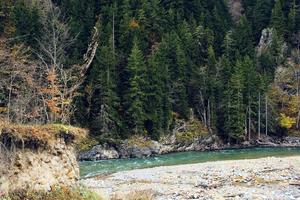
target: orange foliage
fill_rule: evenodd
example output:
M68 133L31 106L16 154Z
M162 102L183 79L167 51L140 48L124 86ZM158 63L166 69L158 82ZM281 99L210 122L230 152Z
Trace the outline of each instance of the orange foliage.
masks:
M46 79L49 83L54 84L55 84L57 77L56 73L54 69L50 69L47 75Z
M55 114L60 113L60 109L57 107L56 102L52 99L48 100L46 100L46 104L49 109L51 113L57 113Z

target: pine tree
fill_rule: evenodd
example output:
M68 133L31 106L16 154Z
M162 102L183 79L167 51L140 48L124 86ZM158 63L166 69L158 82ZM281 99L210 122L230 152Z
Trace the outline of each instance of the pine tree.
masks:
M235 42L233 36L233 32L231 31L229 31L226 35L223 42L223 53L226 57L227 58L231 61L233 61L235 58L236 49L235 48Z
M230 112L229 108L230 100L231 97L228 92L230 89L229 81L230 81L233 71L233 67L231 63L229 57L228 59L227 54L224 54L221 58L219 63L220 69L220 89L219 87L221 99L219 100L220 108L218 111L217 116L217 127L218 133L225 137L225 138L228 137L226 130L225 123L227 119L226 118Z
M297 5L295 0L292 1L294 2L292 2L288 17L288 38L290 43L293 43L293 37L295 33L297 33L298 30L297 30ZM298 14L300 16L300 12ZM300 18L299 16L299 18L300 20ZM299 19L298 21L299 23Z
M131 53L129 56L128 61L127 69L129 76L128 83L129 87L125 95L125 99L126 99L124 103L126 107L126 112L125 110L126 117L126 121L128 125L129 129L133 130L133 134L144 134L144 122L146 118L145 115L144 103L145 101L145 84L146 67L143 55L141 50L139 49L137 40L135 40Z
M273 3L272 5L272 0L266 0L262 1L260 0L256 0L256 3L253 14L253 31L254 39L257 41L259 41L261 34L262 30L267 27L269 23L271 18L272 9Z
M245 108L243 102L244 101L243 96L244 82L243 78L242 65L240 61L237 61L234 71L230 79L226 93L228 101L228 111L225 116L225 129L228 136L228 137L237 141L241 141L243 138L245 134Z
M254 53L254 50L252 36L252 30L250 25L246 17L244 15L240 20L238 24L234 30L233 35L234 49L236 50L237 54L241 56L245 56L247 55L252 57Z
M174 81L173 90L173 98L174 102L173 103L173 107L174 111L180 114L183 118L188 119L189 115L188 100L186 84L185 77L186 77L185 70L187 66L187 63L186 56L180 44L178 44L177 43L175 55L176 53L176 59L177 69L175 73L177 73L177 77L175 83Z
M41 36L42 33L41 28L42 27L41 22L41 15L38 7L34 4L32 4L23 0L19 0L13 8L12 13L12 19L16 30L15 32L15 36L22 39L20 40L28 45L34 47L36 47L37 43L37 41Z
M209 46L208 51L207 71L208 75L208 87L207 85L208 91L207 103L208 117L208 127L210 131L211 131L216 128L217 118L218 101L219 83L218 74L217 63L215 54L214 50L212 46Z
M161 67L158 62L159 58L157 54L157 49L151 56L148 61L147 75L146 82L147 82L146 87L145 93L146 99L144 105L146 117L145 127L147 131L149 136L153 139L157 139L167 131L167 129L164 125L164 108L163 103L164 99L163 86L164 85L163 78L161 71Z
M281 0L277 0L274 7L272 11L272 21L271 19L272 27L275 29L279 35L279 36L284 37L285 27L285 17L283 12L283 8Z
M251 140L252 138L252 132L256 131L255 127L254 127L256 119L257 119L256 112L258 108L257 104L257 100L259 95L258 87L259 89L259 75L256 70L256 67L253 61L250 57L246 56L243 60L242 65L244 80L244 90L243 94L244 98L244 105L246 105L247 121L246 125L247 127L248 139Z
M168 58L170 51L168 42L166 38L163 38L162 42L161 42L156 50L153 55L153 60L152 64L154 64L157 71L157 74L158 88L157 94L160 95L161 103L161 112L162 112L159 117L160 122L161 120L161 125L162 131L167 134L170 130L170 126L172 121L172 102L171 83L170 66L170 62Z
M93 69L91 73L92 77L93 87L93 91L91 111L90 127L91 127L93 133L96 133L97 135L101 135L113 137L119 137L119 127L120 125L118 113L119 105L119 99L116 93L117 80L116 73L116 66L117 62L114 53L112 45L112 39L110 39L109 46L102 46L98 51L95 62L93 64Z

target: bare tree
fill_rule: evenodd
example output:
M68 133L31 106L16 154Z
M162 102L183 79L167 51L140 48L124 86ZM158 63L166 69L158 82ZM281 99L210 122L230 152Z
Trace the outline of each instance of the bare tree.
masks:
M70 36L69 28L61 13L60 9L53 4L51 0L48 0L41 3L41 5L43 12L43 37L38 40L39 45L39 49L36 53L41 63L41 71L43 75L44 83L41 89L41 95L46 107L44 110L48 122L53 122L57 121L65 123L69 122L72 109L71 104L74 98L75 92L82 83L87 72L95 56L98 45L98 32L96 27L92 38L92 40L88 47L87 52L83 57L84 61L83 64L71 66L64 66L67 55L67 48L76 40Z
M0 93L5 94L4 101L0 103L0 117L6 116L7 120L19 123L46 123L57 122L68 123L72 110L72 103L78 88L83 82L87 72L91 65L95 56L98 46L98 31L95 25L93 34L86 53L83 57L82 63L71 66L66 66L67 50L74 40L70 35L68 26L61 13L60 9L53 4L51 0L47 0L37 2L42 14L43 37L37 39L39 48L34 50L29 49L24 45L17 45L10 50L7 40L0 39L2 44L7 43L0 48ZM39 58L36 60L32 60L29 55L33 53ZM1 106L5 106L3 110Z

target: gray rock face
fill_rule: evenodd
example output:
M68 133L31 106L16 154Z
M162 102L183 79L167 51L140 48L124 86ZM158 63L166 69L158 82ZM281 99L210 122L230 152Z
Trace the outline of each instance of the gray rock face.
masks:
M122 144L118 150L119 150L120 156L122 158L136 158L149 157L151 156L160 154L161 145L156 141L150 141L148 146L129 145L129 144L125 142L126 143Z
M140 158L147 157L164 154L175 152L194 151L214 150L219 149L222 145L221 140L216 136L209 136L205 138L195 138L194 142L186 143L181 143L177 142L175 136L171 136L164 141L166 142L158 143L160 142L150 140L145 146L128 144L128 141L123 141L125 142L119 145L120 146L113 147L109 145L100 145L94 146L90 151L84 152L79 153L79 160L86 160L90 161L99 160L115 159L122 158Z
M96 145L98 146L94 146L90 151L80 153L79 155L79 159L82 160L104 160L113 159L117 159L119 158L119 154L117 150L113 147L109 147L108 145Z
M218 136L214 135L208 135L210 136L196 138L192 141L188 143L181 143L177 141L175 136L173 135L164 140L164 142L160 143L156 141L151 140L146 143L148 144L144 146L138 145L131 145L126 141L118 146L114 147L107 145L97 145L91 150L87 152L80 153L79 158L81 160L102 160L124 158L140 158L171 153L175 152L198 151L220 150L224 149L233 148L245 148L261 146L262 147L300 147L300 138L294 137L287 137L282 139L269 137L270 136L262 136L260 140L246 141L240 144L234 145L229 144L225 144Z
M258 55L261 55L272 43L273 33L273 29L269 28L265 29L263 29L262 33L258 47L257 51Z
M283 142L286 146L300 146L300 138L298 137L286 137Z

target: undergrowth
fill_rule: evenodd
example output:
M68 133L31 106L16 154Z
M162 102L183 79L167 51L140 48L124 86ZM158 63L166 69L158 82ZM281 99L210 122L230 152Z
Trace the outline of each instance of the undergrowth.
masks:
M0 197L1 200L102 200L102 198L93 192L85 188L71 188L60 186L54 186L56 187L52 187L51 191L47 192L43 191L25 190L26 189L16 190L11 192L7 195L2 197Z

